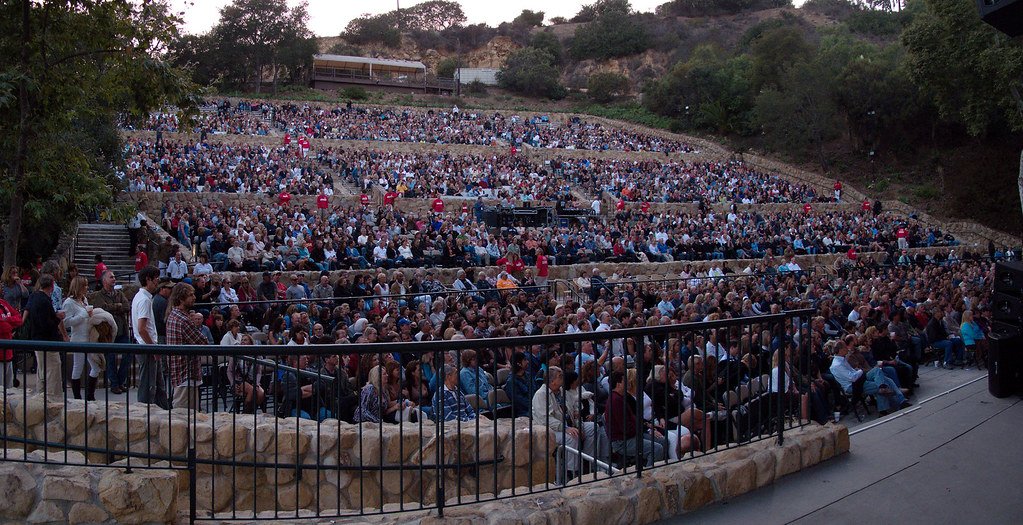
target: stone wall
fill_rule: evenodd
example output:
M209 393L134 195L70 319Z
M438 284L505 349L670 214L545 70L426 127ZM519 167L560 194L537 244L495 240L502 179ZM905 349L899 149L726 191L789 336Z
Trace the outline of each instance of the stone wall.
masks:
M466 464L503 458L498 463L465 470L445 469L446 497L479 493L491 493L554 481L554 462L548 454L557 448L552 431L523 419L479 420L478 437L476 423L446 422L441 440L435 423L395 425L353 425L335 420L317 421L219 413L195 415L193 434L195 438L198 508L209 512L311 508L327 513L361 508L378 509L387 504L435 502L438 448L443 446L443 464ZM188 412L180 409L167 412L140 404L89 402L74 400L44 404L42 397L9 391L3 402L3 429L7 436L37 439L61 445L48 450L51 460L75 464L112 464L124 468L128 462L116 454L65 452L64 444L175 457L174 465L159 463L155 474L126 475L119 469L17 465L0 461L0 493L19 504L0 511L0 518L18 521L40 513L80 523L109 521L119 523L163 522L188 503L187 455L190 432ZM62 477L64 472L82 474L74 490L48 490L52 476ZM70 516L80 502L87 507L81 513L104 518L73 521ZM149 484L161 493L157 502L137 505L135 497L145 502L153 496L139 487ZM219 460L256 463L259 467L209 464ZM30 445L23 453L39 459L42 451ZM272 467L272 465L321 465L317 468ZM370 467L362 473L345 467ZM144 460L134 457L130 462L138 467ZM386 467L404 466L404 474ZM15 471L30 472L29 478Z
M262 461L276 447L283 457L320 457L327 469L303 471L301 478L291 469L238 469L233 475L219 466L200 465L197 469L198 509L208 509L212 500L216 518L274 518L274 511L292 510L303 516L346 513L335 504L362 501L368 515L357 518L364 522L394 524L474 523L645 524L683 514L766 486L783 477L848 452L850 435L844 425L814 425L787 430L783 447L773 438L645 471L638 479L628 469L623 477L596 476L597 481L553 491L543 475L528 480L528 462L543 464L545 459L528 456L529 426L516 427L517 442L526 445L511 466L503 432L498 432L498 449L506 456L495 487L493 470L483 469L478 477L462 475L463 497L461 503L454 491L457 481L449 475L444 519L438 518L436 510L416 510L421 502L433 506L436 494L428 489L420 500L418 479L433 485L433 470L405 472L404 486L396 472L375 472L365 476L332 470L328 466L352 461L358 451L357 434L347 425L321 425L319 441L313 438L314 421L281 420L274 440L270 422L214 428L213 422L227 417L198 416L196 457ZM0 507L0 523L156 523L187 522L189 474L178 465L156 464L154 470L68 466L15 463L25 456L34 461L43 461L42 451L7 450L9 461L0 461L0 490L5 504ZM183 454L187 433L179 423L184 415L174 412L165 424L154 419L155 431L148 435L144 425L127 424L115 439L120 446L128 438L135 449L151 438L157 450ZM362 455L365 464L392 464L402 459L394 441L404 441L406 465L417 461L420 455L432 458L433 435L425 437L424 455L415 447L420 435L377 439L375 430L364 432ZM536 493L515 497L506 482L513 468L524 486L532 486ZM74 452L53 456L49 458L82 464L86 457ZM472 433L454 433L444 446L472 441ZM399 498L407 503L402 514L373 515L376 511L397 512ZM479 442L492 444L493 433L484 434ZM29 415L41 424L41 407ZM96 425L99 415L88 417L89 427ZM458 504L476 500L477 482L481 503ZM60 410L50 410L53 418L62 417ZM319 494L312 492L318 478ZM276 522L288 522L284 513ZM543 448L542 438L533 448ZM459 459L456 452L447 460Z

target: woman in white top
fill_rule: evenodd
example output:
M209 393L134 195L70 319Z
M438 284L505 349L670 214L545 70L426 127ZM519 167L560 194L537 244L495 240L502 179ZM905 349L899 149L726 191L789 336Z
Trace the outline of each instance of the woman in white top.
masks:
M239 300L237 292L232 287L231 279L224 279L218 300L221 305L227 305L236 304Z
M241 328L241 323L236 319L232 319L227 324L228 331L224 335L220 342L220 345L225 346L235 346L241 344L242 336L240 332Z
M73 278L68 288L68 295L63 304L63 309L65 313L64 325L68 332L70 341L74 343L89 343L90 320L93 315L93 307L89 305L86 296L88 281L83 275ZM94 353L87 355L82 352L74 352L73 357L73 364L71 377L72 391L75 399L81 399L81 381L87 356L90 363L88 390L94 391L96 381L102 369L101 354Z

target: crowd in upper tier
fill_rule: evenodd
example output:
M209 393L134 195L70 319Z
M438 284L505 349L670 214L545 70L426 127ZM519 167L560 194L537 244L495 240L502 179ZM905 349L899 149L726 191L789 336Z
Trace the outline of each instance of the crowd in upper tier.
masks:
M528 114L522 115L497 112L463 111L455 107L449 110L340 106L327 107L305 104L259 102L222 100L212 103L188 129L184 129L177 115L173 113L156 113L149 116L138 128L173 132L185 130L213 134L257 135L286 134L296 137L302 135L313 138L454 144L490 145L499 143L542 148L593 150L648 151L669 153L694 151L691 146L683 142L588 121L575 117L565 122L552 121L547 115Z

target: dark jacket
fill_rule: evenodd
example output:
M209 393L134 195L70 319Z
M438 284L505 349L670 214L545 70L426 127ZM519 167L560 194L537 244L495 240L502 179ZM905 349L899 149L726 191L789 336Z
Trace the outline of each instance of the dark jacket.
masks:
M27 309L28 336L31 340L44 341L63 341L59 326L60 322L55 313L50 295L40 291L36 291L29 298Z

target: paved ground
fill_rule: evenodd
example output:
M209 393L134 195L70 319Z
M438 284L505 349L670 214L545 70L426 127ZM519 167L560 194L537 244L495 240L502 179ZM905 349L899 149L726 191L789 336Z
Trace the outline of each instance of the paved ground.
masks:
M858 423L850 416L843 422L851 426L851 453L783 479L776 484L725 503L663 522L667 524L686 523L756 523L760 525L796 523L910 523L947 524L980 523L1023 523L1023 404L1018 396L999 400L988 393L984 371L968 370L948 371L931 367L921 370L921 387L914 399L915 406L887 417Z

